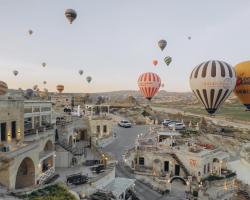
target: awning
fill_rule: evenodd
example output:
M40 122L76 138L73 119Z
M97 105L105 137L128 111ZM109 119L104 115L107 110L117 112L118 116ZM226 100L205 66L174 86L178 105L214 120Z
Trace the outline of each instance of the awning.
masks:
M116 177L113 181L104 188L104 190L109 191L110 191L117 197L118 197L129 188L133 186L135 181L135 179L130 179L126 178Z

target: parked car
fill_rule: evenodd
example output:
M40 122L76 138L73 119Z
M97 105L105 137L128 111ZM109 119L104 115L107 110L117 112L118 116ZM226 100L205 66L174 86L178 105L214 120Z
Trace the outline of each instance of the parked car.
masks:
M170 125L172 123L176 123L178 121L172 120L165 120L165 122L164 120L162 124L166 126Z
M168 119L164 119L162 123L163 125L168 126L169 123L174 122L172 120Z
M117 124L121 127L128 128L132 127L132 123L127 120L122 120Z
M185 129L185 124L184 124L180 122L175 122L171 123L167 126L171 129L174 129L175 127L175 130L180 130Z

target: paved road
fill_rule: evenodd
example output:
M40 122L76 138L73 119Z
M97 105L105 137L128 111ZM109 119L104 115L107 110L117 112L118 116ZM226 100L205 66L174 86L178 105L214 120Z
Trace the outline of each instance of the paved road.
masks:
M103 150L113 155L119 162L119 163L116 169L116 175L120 177L134 178L133 174L131 174L125 169L123 164L122 163L122 155L126 149L129 149L135 146L135 140L138 134L143 133L149 131L149 126L134 126L131 128L121 128L117 126L115 126L113 130L117 135L117 138L114 140L115 141L103 149ZM178 200L184 199L182 193L179 194L179 191L171 192L171 195L165 196L167 195L162 195L157 192L156 192L144 184L136 180L135 185L135 191L140 200L159 200L163 199Z

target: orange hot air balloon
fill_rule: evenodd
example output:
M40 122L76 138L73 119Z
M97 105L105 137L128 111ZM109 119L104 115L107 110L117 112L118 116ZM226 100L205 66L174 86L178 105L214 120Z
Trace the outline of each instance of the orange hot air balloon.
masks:
M156 74L151 72L146 72L148 73L144 73L141 75L140 76L138 80L138 85L141 92L146 99L151 100L153 96L157 93L161 85L161 81L160 77Z
M240 63L235 66L235 70L237 78L236 85L234 92L242 104L246 107L249 112L250 110L250 61L246 61Z
M3 95L5 95L7 93L8 89L8 87L6 83L2 81L0 81L0 96Z
M60 85L60 84L56 86L57 91L60 93L62 93L64 89L64 85Z
M157 60L153 60L152 62L155 67L158 63L158 61Z

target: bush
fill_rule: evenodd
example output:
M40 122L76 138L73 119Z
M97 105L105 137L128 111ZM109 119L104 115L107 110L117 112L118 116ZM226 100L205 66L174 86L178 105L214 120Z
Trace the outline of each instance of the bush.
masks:
M61 184L55 184L33 192L29 195L25 196L23 196L24 199L33 200L76 200L75 196L70 193L65 185Z

